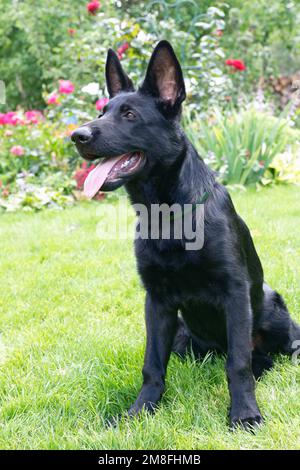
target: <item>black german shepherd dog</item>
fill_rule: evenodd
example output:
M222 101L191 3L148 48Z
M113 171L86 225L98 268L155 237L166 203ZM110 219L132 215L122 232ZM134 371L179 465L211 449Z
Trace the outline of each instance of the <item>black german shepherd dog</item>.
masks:
M292 321L282 297L264 282L262 267L248 228L236 212L227 190L215 180L214 173L207 167L185 135L179 123L182 103L186 95L181 67L170 44L162 40L154 49L143 84L135 91L132 82L123 70L117 55L110 49L107 56L106 77L110 100L99 117L74 131L72 137L82 157L89 161L101 158L101 162L90 175L85 192L92 198L99 190L112 191L124 184L132 203L142 204L148 208L153 204L195 204L205 194L209 195L204 204L204 246L198 250L186 250L182 239L135 239L135 250L138 270L146 291L145 301L147 341L143 371L143 384L137 399L128 412L129 416L135 416L143 409L153 412L164 391L166 370L172 350L181 355L192 349L198 358L210 351L227 353L226 369L231 400L229 415L231 428L240 425L246 429L251 429L263 421L255 397L255 377L259 378L263 372L272 366L271 353L292 354L292 342L300 338L300 327Z

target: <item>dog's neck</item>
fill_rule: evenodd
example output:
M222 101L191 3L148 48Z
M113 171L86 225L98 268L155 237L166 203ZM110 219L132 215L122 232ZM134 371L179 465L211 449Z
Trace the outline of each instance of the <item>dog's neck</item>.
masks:
M175 203L182 204L193 204L197 203L202 199L204 195L211 193L215 183L214 175L212 171L203 161L187 138L185 137L182 151L178 155L174 164L168 170L162 168L146 180L138 180L130 182L125 186L132 204L143 204L148 207L152 204L166 204L171 205Z

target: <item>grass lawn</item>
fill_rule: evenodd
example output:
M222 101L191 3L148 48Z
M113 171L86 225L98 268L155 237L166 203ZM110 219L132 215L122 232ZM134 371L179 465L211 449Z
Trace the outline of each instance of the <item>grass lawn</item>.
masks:
M294 366L289 358L278 357L275 368L256 385L258 402L265 419L265 425L253 435L240 430L234 433L228 431L226 419L229 401L223 358L209 358L201 364L172 357L168 368L167 391L155 416L145 416L131 422L121 422L115 430L104 426L105 419L126 409L136 397L140 385L145 335L143 316L144 293L136 273L131 241L102 241L97 236L96 227L101 215L100 203L83 204L61 212L44 212L36 214L1 214L0 232L1 240L0 263L0 334L0 391L1 403L0 426L0 448L103 449L167 449L300 449L300 366ZM278 187L257 192L233 193L234 202L251 229L264 267L266 280L284 295L292 315L300 321L300 210L299 187Z

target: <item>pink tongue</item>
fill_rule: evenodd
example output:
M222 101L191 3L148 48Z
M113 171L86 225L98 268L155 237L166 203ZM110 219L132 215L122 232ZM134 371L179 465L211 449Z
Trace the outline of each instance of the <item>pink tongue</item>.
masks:
M112 168L124 155L114 157L105 159L94 168L88 175L84 183L84 193L88 198L92 199L98 192L101 188L109 173Z

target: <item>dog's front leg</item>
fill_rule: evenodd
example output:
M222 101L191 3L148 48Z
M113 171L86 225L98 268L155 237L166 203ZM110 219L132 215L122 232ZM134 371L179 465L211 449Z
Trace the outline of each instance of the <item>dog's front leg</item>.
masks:
M228 347L226 368L227 372L228 384L231 398L230 419L231 428L240 425L246 429L250 429L255 426L261 423L262 417L258 408L255 396L255 383L252 371L251 358L252 314L248 290L239 286L234 292L226 301L225 307L227 320L227 333Z
M155 300L147 293L145 309L146 317L146 330L147 336L146 347L143 370L143 384L137 399L128 412L130 416L136 415L143 409L150 411L154 410L164 391L166 370L171 351L177 324L177 310L164 307L160 302Z

